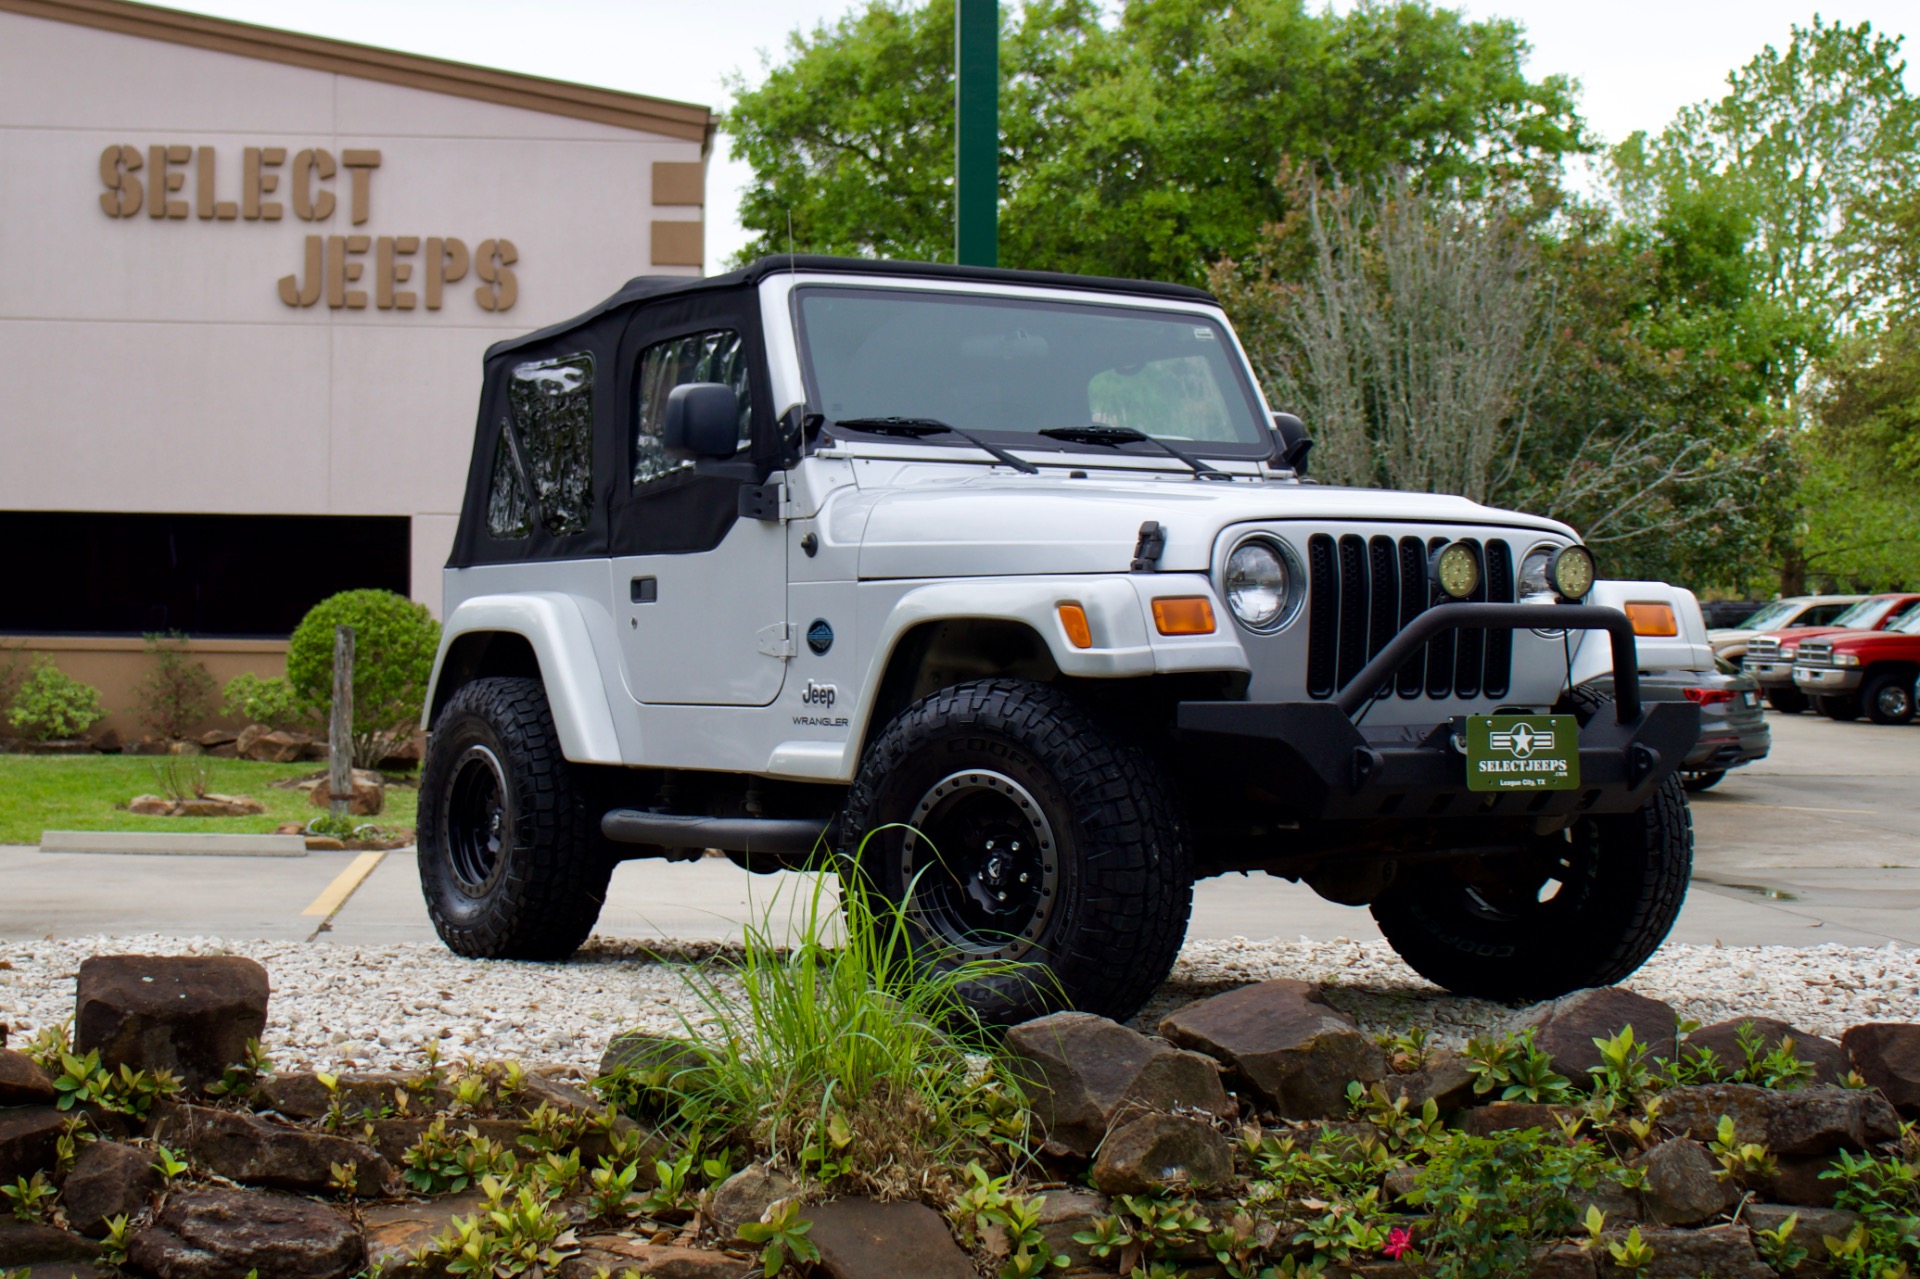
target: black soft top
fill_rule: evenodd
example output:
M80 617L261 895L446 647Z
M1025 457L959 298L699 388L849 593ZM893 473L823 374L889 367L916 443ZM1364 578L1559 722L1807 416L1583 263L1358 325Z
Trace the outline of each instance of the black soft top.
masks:
M767 277L781 272L895 276L922 279L988 282L1156 297L1212 303L1217 299L1207 291L1179 284L1046 272L920 262L856 259L822 255L774 255L761 258L739 270L711 277L641 276L630 280L606 300L578 316L522 336L498 342L488 349L488 357L536 345L587 325L610 312L638 302L671 295L753 287Z

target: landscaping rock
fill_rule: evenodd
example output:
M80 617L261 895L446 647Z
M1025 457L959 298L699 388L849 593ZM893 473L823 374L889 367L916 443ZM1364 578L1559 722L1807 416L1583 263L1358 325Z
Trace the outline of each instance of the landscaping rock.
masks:
M1832 1167L1833 1161L1830 1155L1800 1156L1789 1155L1776 1157L1776 1175L1762 1183L1760 1190L1767 1198L1775 1202L1827 1209L1835 1207L1840 1183L1820 1176Z
M254 960L234 956L174 957L125 955L92 957L83 961L78 972L75 1051L81 1054L97 1049L109 1070L124 1065L136 1070L169 1069L191 1093L219 1080L228 1066L244 1061L249 1040L258 1038L265 1029L269 988L266 970Z
M357 816L377 816L384 810L384 783L378 774L360 770L353 770L347 808L349 814ZM317 808L326 809L330 807L332 798L329 780L322 778L309 792L310 803Z
M97 1239L108 1234L108 1222L117 1215L132 1218L145 1208L151 1196L163 1188L164 1180L154 1165L155 1153L117 1142L99 1140L83 1145L63 1187L61 1201L74 1230Z
M250 797L210 794L194 798L181 800L175 807L175 815L189 817L217 817L258 815L265 812L264 804Z
M1649 1046L1657 1057L1674 1057L1679 1020L1673 1009L1664 1003L1618 987L1604 987L1578 991L1530 1009L1514 1023L1514 1030L1535 1030L1535 1047L1549 1056L1554 1070L1579 1084L1587 1081L1588 1071L1602 1061L1594 1038L1610 1038L1629 1025L1635 1030L1635 1042Z
M1094 1267L1097 1263L1087 1246L1074 1239L1075 1234L1091 1229L1097 1220L1112 1214L1111 1202L1106 1195L1081 1189L1069 1188L1043 1192L1037 1218L1044 1240L1055 1255L1068 1258L1070 1268Z
M128 811L131 815L146 816L173 816L174 801L168 798L152 794L143 794L133 798L128 805Z
M378 1120L350 1129L356 1136L365 1135L368 1143L393 1169L403 1168L405 1153L416 1145L432 1125L432 1120L420 1118ZM450 1134L474 1134L517 1152L517 1140L526 1129L521 1120L484 1119L448 1119L445 1126Z
M246 1279L251 1271L275 1279L343 1279L358 1272L364 1264L364 1242L343 1216L324 1205L291 1196L248 1190L208 1189L172 1194L153 1224L132 1234L129 1249L135 1267L160 1279Z
M1226 1139L1204 1123L1173 1115L1151 1114L1133 1120L1116 1129L1102 1145L1092 1169L1092 1184L1107 1194L1133 1194L1166 1191L1203 1192L1224 1186L1233 1176L1232 1150Z
M237 739L236 750L240 757L261 762L284 763L296 762L303 757L306 743L299 736L281 731L269 731L253 734L253 725Z
M154 1139L184 1152L216 1174L240 1183L309 1194L333 1194L333 1166L355 1165L354 1195L369 1197L399 1192L399 1182L388 1160L371 1147L339 1137L280 1125L256 1116L190 1105L169 1105L157 1113L150 1130Z
M485 1200L480 1190L474 1189L425 1200L365 1206L359 1212L365 1243L367 1269L385 1279L440 1279L445 1273L445 1263L438 1259L417 1259L417 1254L450 1229L453 1216L471 1217L482 1210Z
M228 729L215 728L203 732L197 739L199 745L210 751L216 748L236 743L238 734Z
M0 1107L13 1107L51 1103L57 1098L51 1079L36 1062L21 1053L0 1047Z
M1652 1258L1644 1268L1628 1270L1615 1266L1604 1248L1594 1249L1599 1276L1631 1276L1635 1279L1740 1279L1777 1279L1773 1271L1760 1260L1745 1225L1723 1225L1696 1229L1641 1226L1642 1241L1652 1250ZM1608 1230L1601 1238L1606 1245L1624 1240L1628 1232Z
M1433 1100L1440 1109L1445 1110L1471 1105L1475 1099L1472 1089L1474 1078L1461 1055L1448 1048L1440 1048L1432 1051L1425 1066L1408 1073L1387 1075L1383 1082L1390 1099L1406 1096L1411 1112L1418 1112L1428 1100Z
M1793 1238L1813 1254L1803 1265L1803 1271L1812 1260L1824 1256L1823 1240L1827 1237L1844 1239L1859 1221L1859 1215L1847 1210L1788 1204L1750 1203L1742 1210L1741 1219L1754 1231L1776 1231L1791 1216L1797 1216Z
M623 1069L635 1073L665 1069L671 1072L699 1067L703 1061L684 1039L653 1035L637 1031L626 1031L615 1036L603 1054L599 1066L599 1075L605 1077Z
M1746 1063L1740 1042L1743 1027L1760 1037L1759 1051L1763 1054L1773 1051L1786 1038L1792 1038L1795 1055L1815 1068L1813 1083L1825 1085L1839 1085L1852 1068L1845 1048L1840 1043L1800 1030L1776 1018L1753 1017L1727 1020L1703 1028L1690 1034L1682 1049L1683 1058L1689 1059L1702 1050L1711 1050L1723 1070L1730 1075Z
M1651 1148L1633 1162L1646 1173L1639 1192L1648 1219L1663 1225L1696 1225L1731 1209L1740 1197L1736 1187L1717 1176L1720 1167L1703 1145L1686 1138L1674 1138Z
M1575 1244L1563 1243L1539 1248L1530 1259L1530 1267L1527 1272L1527 1279L1594 1279L1597 1264L1592 1250L1582 1248Z
M334 1090L329 1090L314 1073L300 1072L277 1076L256 1086L251 1100L256 1109L271 1110L292 1121L319 1120L328 1114L336 1095L343 1114L350 1120L370 1119L408 1113L422 1114L446 1104L451 1095L445 1085L424 1074L400 1072L372 1072L337 1075Z
M1025 1086L1051 1153L1091 1157L1114 1124L1139 1113L1187 1108L1222 1117L1231 1111L1215 1062L1202 1054L1183 1051L1099 1016L1072 1012L1049 1015L1012 1028L1006 1038L1008 1072Z
M1497 1101L1465 1111L1460 1117L1460 1127L1473 1136L1486 1137L1502 1131L1537 1128L1547 1133L1558 1132L1560 1120L1576 1118L1581 1112L1576 1106L1554 1104Z
M1287 979L1275 979L1244 987L1179 1008L1160 1021L1160 1034L1179 1046L1204 1052L1229 1066L1266 1108L1286 1118L1336 1118L1347 1114L1346 1088L1349 1081L1373 1083L1387 1074L1383 1051L1344 1014L1329 1005L1315 985Z
M21 1222L8 1215L0 1216L0 1265L9 1272L14 1268L69 1262L90 1263L98 1255L98 1244L81 1236L46 1224Z
M1899 1118L1886 1099L1871 1091L1824 1087L1782 1091L1741 1084L1681 1086L1662 1093L1661 1126L1703 1142L1713 1141L1720 1116L1732 1117L1739 1141L1765 1143L1775 1155L1825 1155L1841 1149L1860 1149L1898 1135Z
M1603 1177L1591 1190L1574 1193L1571 1197L1575 1222L1584 1222L1589 1207L1597 1208L1609 1222L1623 1227L1642 1220L1645 1216L1639 1195L1609 1178Z
M754 1164L735 1173L714 1189L707 1212L718 1237L724 1241L736 1241L741 1224L761 1221L766 1211L777 1202L794 1194L799 1187L778 1171Z
M809 1236L821 1252L820 1269L833 1279L976 1279L976 1272L968 1255L955 1242L942 1215L924 1204L911 1201L879 1203L863 1198L850 1198L813 1206L807 1212L813 1223Z
M64 1129L68 1114L48 1105L0 1109L0 1184L11 1184L19 1177L30 1177L36 1171L52 1169L56 1155L56 1144Z
M622 1236L590 1236L580 1241L581 1252L563 1263L558 1272L559 1279L593 1279L604 1272L622 1276L631 1273L650 1279L740 1279L761 1269L750 1261L712 1250L671 1245L655 1245Z
M1842 1036L1842 1044L1851 1057L1854 1067L1868 1083L1880 1089L1903 1117L1920 1120L1920 1023L1869 1023L1850 1028Z

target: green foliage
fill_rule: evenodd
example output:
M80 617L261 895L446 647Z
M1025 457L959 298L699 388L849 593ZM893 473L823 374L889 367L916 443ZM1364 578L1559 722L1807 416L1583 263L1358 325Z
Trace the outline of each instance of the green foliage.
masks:
M468 1218L453 1217L448 1230L433 1240L429 1254L443 1260L447 1274L475 1279L503 1279L524 1274L541 1275L554 1273L565 1259L577 1252L577 1239L563 1211L539 1195L530 1185L516 1191L490 1175L479 1182L487 1202L481 1211Z
M1906 1127L1904 1149L1897 1154L1879 1155L1841 1151L1820 1178L1836 1182L1836 1206L1860 1214L1861 1220L1845 1239L1824 1238L1832 1269L1849 1279L1899 1279L1920 1259L1920 1157L1916 1157L1912 1125Z
M334 595L310 609L292 636L287 653L287 677L303 708L323 720L331 703L336 625L348 625L356 633L353 690L353 761L356 767L375 767L397 739L412 732L419 721L441 629L423 605L385 590L354 590Z
M802 1217L798 1202L789 1198L773 1208L765 1221L742 1223L738 1232L741 1239L747 1243L761 1245L762 1272L766 1279L773 1279L789 1261L818 1261L821 1255L818 1247L807 1235L813 1223Z
M214 713L216 684L204 665L190 655L186 647L188 637L179 631L143 635L143 648L154 661L153 668L135 689L142 722L164 739L180 740Z
M402 1180L412 1189L425 1195L457 1192L499 1176L509 1176L519 1168L517 1158L500 1143L482 1135L477 1128L470 1127L463 1131L449 1131L445 1117L434 1120L427 1130L402 1156Z
M1531 1249L1541 1241L1570 1234L1577 1222L1573 1199L1607 1180L1620 1180L1620 1163L1589 1143L1566 1141L1533 1128L1477 1137L1452 1130L1432 1141L1428 1163L1419 1170L1410 1200L1431 1212L1429 1253L1439 1279L1524 1274Z
M1456 12L1413 2L1312 13L1290 0L1133 0L1108 19L1088 0L1033 0L1007 9L1002 32L1001 262L1021 267L1200 282L1206 263L1243 252L1287 208L1276 178L1291 156L1355 178L1402 167L1434 180L1476 186L1493 178L1545 181L1563 155L1586 148L1569 79L1527 80L1521 29L1509 20L1469 21ZM742 224L757 234L740 256L787 252L790 215L794 247L801 251L946 261L952 255L953 4L870 1L853 14L789 38L784 58L753 88L736 79L724 126L756 177L741 203Z
M1618 1104L1630 1104L1642 1101L1658 1086L1657 1063L1652 1060L1650 1047L1637 1041L1630 1024L1609 1037L1596 1037L1593 1042L1600 1052L1601 1062L1588 1070L1592 1080L1591 1088L1595 1096L1611 1098Z
M1535 1032L1530 1029L1518 1035L1508 1033L1469 1039L1464 1054L1466 1068L1472 1076L1474 1093L1483 1096L1499 1089L1499 1100L1555 1103L1570 1100L1573 1087L1568 1079L1552 1070L1550 1057L1535 1047Z
M1783 1275L1791 1273L1809 1256L1809 1251L1794 1238L1799 1218L1798 1212L1793 1212L1772 1230L1752 1227L1753 1240L1762 1260L1778 1273Z
M227 683L222 694L222 709L224 714L275 729L299 726L310 721L291 683L284 677L262 677L252 672L242 672Z
M117 1073L101 1065L98 1050L91 1050L82 1057L63 1051L58 1055L58 1070L53 1072L57 1107L62 1111L85 1105L96 1105L108 1111L144 1120L156 1100L180 1094L183 1086L172 1073L164 1069L152 1071L135 1070L123 1063Z
M1086 1246L1094 1257L1117 1260L1117 1268L1124 1274L1132 1274L1144 1262L1154 1269L1213 1229L1213 1224L1186 1200L1165 1200L1145 1195L1121 1195L1114 1202L1119 1211L1113 1216L1096 1219L1091 1228L1075 1233L1074 1240Z
M128 1260L128 1250L129 1218L123 1213L107 1220L107 1234L101 1241L100 1260L110 1266L124 1266Z
M156 1157L150 1166L161 1175L164 1182L170 1183L191 1169L189 1162L164 1145L156 1143L155 1148Z
M35 1171L30 1178L20 1176L11 1187L0 1183L0 1196L4 1196L10 1203L13 1216L20 1221L31 1223L46 1220L51 1210L52 1203L58 1193L55 1187L42 1172Z
M1654 1257L1654 1249L1643 1240L1638 1223L1630 1228L1628 1235L1622 1240L1607 1244L1607 1251L1615 1267L1623 1270L1638 1271L1649 1265Z
M1800 558L1809 579L1877 590L1900 587L1920 577L1920 317L1901 315L1880 332L1843 341L1820 367L1822 378L1813 400L1820 419L1800 450L1805 468L1801 493ZM1920 211L1910 216L1920 237Z
M271 1058L258 1038L250 1037L245 1045L243 1061L229 1065L224 1069L222 1078L207 1087L208 1094L215 1097L241 1097L250 1093L260 1083L271 1080L275 1073Z
M967 1185L958 1193L948 1212L962 1242L972 1249L980 1246L985 1231L996 1230L1003 1234L1007 1259L1001 1266L1000 1279L1031 1279L1055 1267L1065 1268L1071 1259L1054 1254L1041 1228L1038 1216L1044 1201L1039 1197L1023 1197L1011 1190L1012 1175L991 1176L975 1161L966 1166Z
M915 960L902 916L851 875L844 877L837 905L818 881L790 911L786 944L777 942L770 918L748 926L739 960L680 971L697 1011L684 1015L688 1038L684 1065L656 1074L656 1088L616 1076L602 1085L643 1111L664 1109L668 1123L694 1149L715 1135L765 1152L771 1159L818 1181L897 1192L978 1158L994 1164L1025 1156L1025 1112L998 1073L972 1069L967 1058L991 1056L991 1039L970 1020L962 992L969 983L1023 971L1010 964L978 962L933 970Z
M1732 1118L1722 1115L1717 1123L1716 1134L1710 1144L1710 1151L1721 1167L1716 1176L1723 1180L1732 1180L1745 1185L1770 1179L1777 1174L1777 1163L1764 1143L1743 1142L1738 1139Z
M8 724L32 740L43 741L78 737L106 716L97 688L62 673L51 659L43 655L35 658L27 675L20 683L7 713Z

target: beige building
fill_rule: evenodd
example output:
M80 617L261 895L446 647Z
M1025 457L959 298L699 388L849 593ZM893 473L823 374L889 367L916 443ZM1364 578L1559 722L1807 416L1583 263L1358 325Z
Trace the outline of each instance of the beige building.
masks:
M0 0L0 527L13 579L0 595L0 643L49 652L70 673L100 685L120 731L138 730L129 690L140 674L142 632L184 630L216 676L276 668L286 633L312 603L340 588L377 585L407 592L435 610L462 492L484 349L492 342L580 312L636 274L700 274L704 172L714 124L707 108L440 61L114 0Z

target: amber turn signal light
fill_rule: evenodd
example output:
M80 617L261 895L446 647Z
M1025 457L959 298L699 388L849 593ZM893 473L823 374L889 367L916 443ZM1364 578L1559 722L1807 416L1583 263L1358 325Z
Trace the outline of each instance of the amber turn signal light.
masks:
M1678 633L1677 620L1672 606L1668 603L1639 601L1625 603L1624 611L1632 626L1635 635L1647 637L1675 637Z
M1083 606L1077 603L1067 602L1057 605L1057 614L1069 641L1076 649L1088 649L1093 645L1089 622Z
M1204 596L1156 598L1151 605L1158 633L1167 636L1212 634L1215 630L1215 619L1210 599Z

